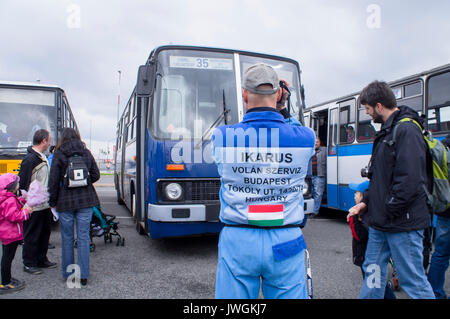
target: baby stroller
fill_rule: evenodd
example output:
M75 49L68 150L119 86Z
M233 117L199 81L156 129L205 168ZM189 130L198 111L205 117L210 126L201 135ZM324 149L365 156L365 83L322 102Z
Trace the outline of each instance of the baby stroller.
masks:
M93 207L93 214L91 222L90 231L90 237L91 241L90 246L90 250L91 252L95 251L95 245L92 239L94 237L103 237L105 243L112 242L113 236L117 237L116 245L119 246L119 245L124 246L125 244L125 238L120 235L117 230L119 222L115 221L116 216L104 214L102 211L100 206L95 206L97 207ZM77 244L75 239L74 245L76 249Z

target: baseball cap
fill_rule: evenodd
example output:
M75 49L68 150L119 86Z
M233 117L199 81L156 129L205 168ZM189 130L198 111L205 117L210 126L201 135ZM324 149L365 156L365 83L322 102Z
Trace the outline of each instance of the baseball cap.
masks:
M279 79L277 74L274 69L270 66L266 64L262 63L258 63L249 67L245 72L243 78L243 87L250 92L257 94L269 95L274 94L279 90ZM264 84L271 85L273 89L267 90L258 89L258 85L259 86Z
M367 189L368 189L370 182L368 181L364 181L364 182L357 184L359 183L350 183L348 187L354 191L358 191L362 193Z

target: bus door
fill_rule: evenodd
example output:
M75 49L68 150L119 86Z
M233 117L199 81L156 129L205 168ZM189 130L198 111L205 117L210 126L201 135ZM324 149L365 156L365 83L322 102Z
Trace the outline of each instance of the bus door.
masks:
M120 154L118 154L120 157L120 161L121 165L119 169L119 181L121 194L123 199L127 198L126 197L124 185L124 181L125 177L124 178L125 172L125 156L126 150L125 152L126 147L128 132L126 119L125 116L122 120L122 133L121 150Z
M304 112L304 125L307 127L312 128L311 119L311 111L306 111L308 112Z
M338 209L346 211L354 205L354 195L353 191L349 189L349 184L352 183L357 182L361 179L360 174L360 167L362 151L355 141L356 123L355 125L356 112L355 107L356 103L355 98L339 103L339 128L337 152L338 190Z
M146 204L146 186L148 182L147 179L145 165L148 161L145 150L146 140L147 114L149 106L149 97L142 97L138 96L136 99L136 111L137 115L136 126L136 159L137 157L136 166L136 196L134 206L135 204L135 209L136 227L140 234L148 234L148 208Z
M332 106L329 111L328 145L327 168L327 195L328 207L334 208L338 208L339 203L338 180L338 154L337 150L338 134L338 106Z

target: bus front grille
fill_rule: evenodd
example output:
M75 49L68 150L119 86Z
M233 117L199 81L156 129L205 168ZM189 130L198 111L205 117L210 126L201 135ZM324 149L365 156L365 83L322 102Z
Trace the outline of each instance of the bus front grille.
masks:
M219 193L221 185L220 180L202 180L198 181L192 181L191 190L192 191L191 200L196 202L199 201L215 201L219 200Z

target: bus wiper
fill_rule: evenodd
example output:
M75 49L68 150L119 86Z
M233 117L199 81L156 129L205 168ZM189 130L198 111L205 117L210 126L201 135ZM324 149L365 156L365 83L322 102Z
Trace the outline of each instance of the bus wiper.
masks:
M222 120L223 119L226 126L227 122L226 116L230 111L231 110L226 108L225 95L224 89L223 91L223 111L210 127L204 132L201 138L201 142L200 140L195 146L197 149L200 144L203 144L204 138L212 131L210 130L214 129Z

